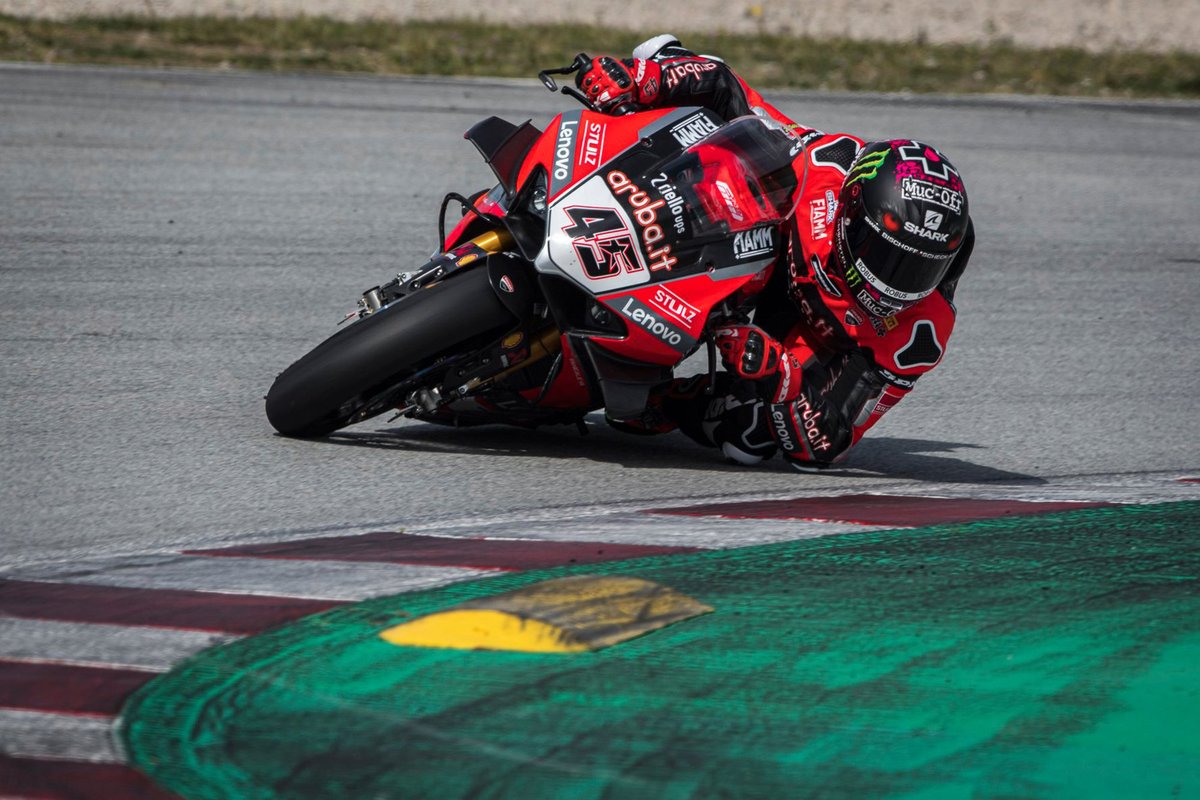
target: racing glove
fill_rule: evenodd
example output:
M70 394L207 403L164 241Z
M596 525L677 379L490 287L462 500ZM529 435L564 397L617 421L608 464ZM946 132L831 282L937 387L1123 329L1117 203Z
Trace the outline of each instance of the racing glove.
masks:
M758 386L762 397L770 402L779 403L794 399L799 394L802 366L792 354L786 351L780 343L760 328L753 325L734 325L716 329L714 339L726 368L740 377L753 382Z
M657 63L643 59L626 59L621 62L606 55L592 60L588 68L579 72L576 77L576 85L599 111L608 113L624 105L632 105L643 108L652 106L661 89L661 68Z

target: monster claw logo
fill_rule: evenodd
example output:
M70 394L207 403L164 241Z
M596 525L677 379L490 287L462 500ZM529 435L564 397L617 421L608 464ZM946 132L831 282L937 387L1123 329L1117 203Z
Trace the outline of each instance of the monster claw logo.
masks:
M845 183L848 186L860 181L865 181L873 179L877 176L878 171L889 154L890 150L880 150L863 155L852 166Z

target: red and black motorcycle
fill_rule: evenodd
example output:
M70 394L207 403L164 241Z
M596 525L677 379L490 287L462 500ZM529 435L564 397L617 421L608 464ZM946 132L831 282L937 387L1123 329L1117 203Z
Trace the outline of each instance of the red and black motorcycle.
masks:
M741 318L768 279L783 239L781 228L799 187L792 163L802 144L770 120L747 116L727 123L701 107L641 111L630 106L605 115L588 108L558 115L543 132L528 122L516 126L495 116L481 121L465 133L494 171L498 185L471 198L452 193L442 202L439 230L443 251L418 269L365 292L351 323L279 374L266 397L267 419L286 436L317 437L394 409L405 417L448 424L505 423L526 426L579 422L587 412L603 407L613 419L636 419L644 412L653 387L671 379L673 369L707 341L710 370L716 367L710 331L720 323ZM557 89L551 74L571 74L589 62L582 53L572 66L539 74L549 89ZM464 217L446 234L445 213L452 200L463 204ZM575 89L561 91L589 104Z

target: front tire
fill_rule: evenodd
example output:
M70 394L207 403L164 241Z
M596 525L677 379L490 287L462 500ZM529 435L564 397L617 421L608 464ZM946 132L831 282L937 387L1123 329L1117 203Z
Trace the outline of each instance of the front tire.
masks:
M387 407L371 408L372 400L438 358L466 349L466 345L498 336L517 322L491 288L486 268L468 269L393 303L330 337L281 373L266 396L266 414L273 428L287 437L309 438L324 436L349 424L385 411Z

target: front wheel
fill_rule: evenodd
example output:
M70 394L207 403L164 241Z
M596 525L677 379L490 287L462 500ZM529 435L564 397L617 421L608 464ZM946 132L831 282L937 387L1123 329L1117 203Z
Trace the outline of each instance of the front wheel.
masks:
M266 396L266 414L272 426L282 435L301 438L322 437L349 424L383 412L388 406L373 407L374 399L438 359L499 336L517 322L491 288L486 268L468 269L396 302L338 332L279 374Z

